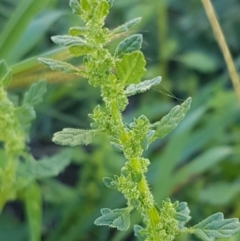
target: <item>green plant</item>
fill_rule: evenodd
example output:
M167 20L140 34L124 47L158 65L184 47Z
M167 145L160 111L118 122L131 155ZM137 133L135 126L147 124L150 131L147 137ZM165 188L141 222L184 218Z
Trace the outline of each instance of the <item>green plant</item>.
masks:
M0 151L1 160L0 167L0 210L1 212L7 202L19 199L25 204L26 215L29 223L30 235L30 239L35 241L40 240L42 231L41 230L41 221L42 217L41 202L41 192L36 180L43 179L48 177L57 175L62 170L63 170L70 161L70 155L66 152L52 158L43 158L37 162L30 153L27 144L26 144L29 138L29 131L31 123L36 117L34 106L40 103L44 94L46 91L46 81L40 81L32 85L25 93L21 102L15 95L9 98L5 88L10 83L12 75L12 71L4 60L0 60L0 141L3 147ZM60 157L62 160L59 164Z
M104 25L104 21L113 3L113 0L71 0L70 5L74 13L80 15L86 25L82 27L70 27L69 35L55 36L51 39L57 44L69 47L70 52L76 57L83 56L84 69L79 69L68 63L47 58L40 58L39 61L53 69L68 73L80 75L88 79L90 85L100 88L104 106L98 105L89 116L93 121L89 130L66 128L54 134L53 140L56 144L74 146L91 143L95 136L104 134L108 136L113 147L124 154L127 161L121 170L121 174L112 178L108 177L103 178L103 182L108 188L112 188L122 192L127 201L127 207L113 210L106 208L101 209L102 216L95 220L95 225L105 225L122 230L127 230L130 224L130 213L135 209L141 214L144 227L138 225L134 226L135 235L140 239L148 241L173 240L176 235L183 233L195 234L203 240L209 241L219 238L228 238L240 231L240 225L238 219L224 219L222 213L213 214L195 226L188 228L184 226L190 219L190 211L186 202L172 202L168 199L162 203L161 208L155 202L145 177L150 161L142 156L144 152L154 140L165 136L176 127L190 108L191 98L189 98L179 106L174 107L170 112L159 121L151 124L145 115L141 115L128 124L123 121L122 114L128 103L128 97L143 92L160 83L162 78L158 77L140 82L146 71L145 66L146 62L141 51L142 38L141 34L135 34L121 41L113 54L105 47L115 36L125 32L140 21L140 18L134 19L112 30L107 29Z

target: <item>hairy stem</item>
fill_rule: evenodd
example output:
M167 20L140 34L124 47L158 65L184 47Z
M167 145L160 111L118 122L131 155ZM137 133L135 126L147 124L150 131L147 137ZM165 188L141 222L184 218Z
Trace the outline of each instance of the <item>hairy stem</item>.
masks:
M132 169L132 174L139 173L139 170L141 170L140 173L142 177L137 186L142 201L140 209L140 213L145 215L147 216L147 220L150 222L146 224L148 227L152 232L152 236L154 237L154 241L161 241L157 232L158 226L160 222L160 217L158 212L155 206L155 204L153 196L149 188L144 171L140 163L141 163L141 156L136 157L133 153L132 158L128 158L128 154L127 153L126 154L124 148L123 151L125 155L125 156L128 160ZM118 108L116 101L113 100L112 111L111 116L117 121L119 129L120 129L119 136L123 143L126 143L129 138L127 131L124 128L123 120L122 119L121 112Z

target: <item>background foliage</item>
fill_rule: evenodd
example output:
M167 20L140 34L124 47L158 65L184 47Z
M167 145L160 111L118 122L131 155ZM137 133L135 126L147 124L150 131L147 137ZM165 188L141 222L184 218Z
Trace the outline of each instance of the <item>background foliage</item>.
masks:
M193 219L192 223L196 223L215 212L220 211L227 217L240 217L239 199L240 195L240 124L239 106L231 85L225 65L200 1L196 0L163 0L159 1L153 0L116 0L107 21L108 27L115 27L135 17L143 16L143 22L134 29L143 34L144 39L143 50L148 62L148 78L160 75L164 78L161 85L146 93L130 99L130 104L123 117L129 119L137 115L144 114L152 121L159 119L173 106L189 96L193 97L192 108L180 126L170 135L163 140L156 142L146 154L152 162L148 175L151 187L158 202L168 196L175 200L187 201L191 209ZM45 156L53 156L61 151L61 147L54 145L51 141L53 133L67 126L72 127L88 128L89 122L87 115L100 101L98 90L88 86L85 80L50 71L37 63L36 56L55 56L59 59L70 59L69 54L63 49L56 48L50 40L50 36L67 33L69 27L81 25L81 20L72 14L66 0L44 0L40 1L28 0L0 0L0 57L6 59L13 68L14 78L9 92L12 96L18 94L21 98L28 84L45 78L49 81L47 93L42 104L37 107L37 118L31 131L31 141L29 145L35 158L39 159ZM118 174L124 159L110 147L107 140L100 139L86 148L63 148L72 155L72 163L56 178L50 178L39 181L44 201L42 231L44 241L83 241L90 240L107 241L135 240L131 232L116 232L107 228L93 226L93 222L99 215L100 208L105 207L115 208L124 203L123 197L116 192L107 190L102 182L102 177ZM240 68L240 42L239 17L240 5L239 0L212 0L237 67ZM0 240L23 241L28 239L28 230L22 202L14 202L7 205L0 217ZM195 240L195 237L180 236L177 240L182 241ZM81 58L73 61L75 65L81 65ZM234 236L232 240L240 240L240 236ZM115 40L108 48L116 46ZM135 214L134 219L140 219Z

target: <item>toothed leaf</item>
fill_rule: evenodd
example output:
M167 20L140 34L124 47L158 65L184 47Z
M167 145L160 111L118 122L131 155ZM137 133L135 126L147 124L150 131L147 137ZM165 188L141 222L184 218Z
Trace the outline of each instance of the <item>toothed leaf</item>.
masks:
M96 219L94 223L95 225L102 226L107 226L111 227L116 228L119 230L124 231L128 229L130 225L130 214L128 209L117 209L113 210L106 208L102 209L101 208L101 212L102 216Z
M96 131L90 130L86 130L71 128L64 128L62 131L54 133L54 135L52 141L56 143L56 144L63 145L73 146L82 145L87 145L92 142L93 138L96 133Z
M144 92L148 90L153 86L158 85L161 81L161 77L156 77L156 78L148 80L146 80L138 84L132 84L127 87L124 93L128 96L129 96Z
M158 122L152 124L152 127L156 128L155 134L154 134L150 140L150 142L151 142L158 138L162 138L177 127L177 126L182 120L187 112L190 108L191 101L191 97L190 97L180 105L176 106L166 115Z
M218 212L210 216L192 228L194 234L204 241L212 241L216 239L223 238L229 238L235 234L240 231L240 224L238 219L236 218L228 219L224 219L224 217L222 213Z
M108 177L104 177L103 180L103 184L104 182L105 186L111 189L116 189L117 187L117 185L115 181L114 180L114 179Z
M52 59L48 58L39 58L38 60L43 64L50 68L50 69L64 72L65 73L73 74L77 74L81 71L72 65L68 63Z
M135 51L140 50L140 49L142 45L142 41L143 39L141 34L135 34L123 40L118 46L116 50L116 56L121 57L125 54L128 53L134 52Z
M186 202L181 202L177 204L175 218L177 220L179 225L178 225L180 229L183 229L185 224L191 219L190 212L190 211Z
M145 68L146 62L142 53L137 51L129 54L125 54L122 59L116 62L116 71L117 75L122 83L129 84L135 83L139 83L143 75L145 74L146 70Z

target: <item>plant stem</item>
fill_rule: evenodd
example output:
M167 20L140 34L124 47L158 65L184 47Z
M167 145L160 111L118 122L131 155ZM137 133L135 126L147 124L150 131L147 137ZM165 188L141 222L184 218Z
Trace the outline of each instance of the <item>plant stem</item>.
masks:
M210 0L202 0L202 2L211 25L216 39L223 54L228 70L235 92L239 102L240 104L240 86L239 77L234 64L233 60L226 42L222 31L220 25L218 21L213 7Z
M139 170L141 170L140 172L142 176L141 180L138 183L137 187L140 194L141 200L143 200L141 206L141 213L144 213L147 217L149 229L151 229L152 235L155 239L151 241L161 241L157 232L158 226L160 222L160 217L158 212L155 206L155 204L153 196L150 190L145 176L144 171L141 165L141 156L137 157L133 154L133 157L128 159L132 168L132 173L139 173ZM118 108L116 101L112 101L112 118L115 118L115 121L117 121L120 132L119 133L119 139L121 139L123 143L127 141L129 137L127 132L124 128L124 126L120 110ZM125 148L123 148L123 152L124 152L126 159L128 156L125 152Z

